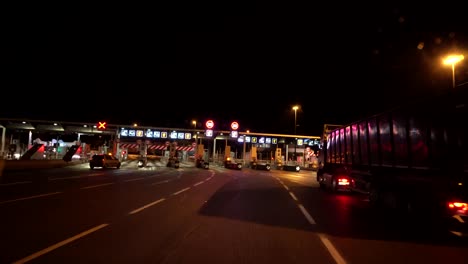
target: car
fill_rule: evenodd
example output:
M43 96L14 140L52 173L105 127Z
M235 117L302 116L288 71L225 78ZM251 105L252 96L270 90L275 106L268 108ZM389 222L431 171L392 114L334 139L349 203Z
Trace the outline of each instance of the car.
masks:
M242 168L242 163L238 162L235 161L230 158L227 158L224 163L224 167L230 169L241 170Z
M332 192L344 191L349 192L353 192L353 186L355 185L355 181L351 178L350 174L351 172L350 168L346 166L342 166L338 165L339 166L331 166L324 168L320 168L317 172L317 181L321 189L328 190Z
M207 162L202 159L197 159L196 162L196 167L199 168L209 169L209 162Z
M93 155L89 162L90 169L95 169L93 168L99 167L104 169L109 168L115 168L119 169L121 166L121 161L114 156L110 154L96 154L94 155Z
M270 171L271 169L271 165L268 163L260 163L252 162L251 167L253 169L259 170L263 170Z

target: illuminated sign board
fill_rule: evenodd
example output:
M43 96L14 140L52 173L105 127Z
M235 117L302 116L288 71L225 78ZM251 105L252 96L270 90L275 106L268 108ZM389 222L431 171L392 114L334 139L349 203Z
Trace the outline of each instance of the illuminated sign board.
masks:
M234 122L231 123L231 129L233 130L237 130L239 128L239 124L238 123L234 121Z
M234 138L238 138L238 131L231 131L231 137Z
M214 127L214 121L212 120L207 120L205 124L206 128L211 129Z
M177 139L184 139L185 135L186 134L182 132L178 132L180 133L177 133Z
M297 139L297 144L298 146L302 146L303 144L303 139Z

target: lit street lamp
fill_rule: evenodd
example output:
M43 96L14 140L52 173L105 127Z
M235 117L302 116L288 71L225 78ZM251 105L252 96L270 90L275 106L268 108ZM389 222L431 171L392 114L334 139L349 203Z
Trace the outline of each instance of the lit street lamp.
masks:
M455 66L456 64L464 59L464 56L462 55L449 55L443 60L443 64L446 65L451 65L452 69L452 88L455 88L456 84L455 77Z
M197 142L196 129L197 121L196 120L192 120L192 123L194 127L194 134L195 144Z
M244 134L243 137L243 153L242 157L243 161L243 166L245 166L245 162L246 148L246 134ZM246 133L248 133L251 131L247 130Z
M297 123L297 111L299 108L300 107L296 105L292 108L294 111L294 135L296 135ZM296 154L297 142L297 138L295 138L295 143L294 154L294 158L296 161Z

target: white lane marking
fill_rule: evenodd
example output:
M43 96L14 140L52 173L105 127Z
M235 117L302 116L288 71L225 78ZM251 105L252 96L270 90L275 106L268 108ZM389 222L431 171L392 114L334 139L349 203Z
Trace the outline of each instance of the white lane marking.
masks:
M152 184L150 185L157 185L165 183L170 182L170 180L165 180L163 181L156 182Z
M202 182L199 182L193 185L194 187L200 185L204 183L204 181L200 181Z
M142 177L141 178L137 178L133 179L124 180L124 182L130 182L134 181L143 180L146 178Z
M300 204L298 205L300 209L308 221L311 225L315 225L316 223L314 219L313 218L304 207L302 204Z
M185 188L179 191L172 194L173 196L174 194L174 196L186 191L192 188L190 187L186 187L188 188Z
M16 264L25 263L43 255L56 249L72 242L78 239L96 231L105 227L109 225L107 224L102 224L100 225L95 227L72 237L62 241L56 244L39 251L17 261L13 262L13 264Z
M59 194L63 192L52 192L54 193L49 193L43 194L32 196L20 198L12 200L1 201L0 204L4 204L14 202L25 200L37 198L49 196Z
M283 183L283 187L287 190L289 191L289 187L284 184Z
M87 189L96 188L104 186L112 185L116 183L111 182L113 183L108 183L96 185L89 186L81 188L79 189Z
M321 241L327 249L332 257L335 261L338 264L346 264L345 260L338 251L328 238L324 235L322 234L318 234L319 237ZM303 214L311 225L316 225L316 223L312 216L307 211L302 204L298 203L298 206ZM291 192L289 190L289 193L292 197L294 200L299 201L295 195ZM286 185L284 184L277 178L283 186L287 189L288 189Z
M149 204L143 206L128 213L130 214L134 214L139 212L147 208L157 204L164 201L165 199L166 198L161 198L163 199L160 199Z
M321 241L325 246L337 264L345 264L347 263L335 247L327 237L323 234L318 234L319 237Z
M460 232L456 231L451 231L449 232L457 236L461 237L464 235Z
M95 173L97 174L93 174L82 176L76 176L66 177L50 178L47 180L51 181L58 180L62 180L75 179L82 178L95 177L100 176L105 174L103 173Z
M31 181L23 181L19 182L15 182L9 183L0 184L0 186L9 186L23 184L29 184L34 182Z
M298 201L297 197L291 192L289 192L290 196L296 201Z

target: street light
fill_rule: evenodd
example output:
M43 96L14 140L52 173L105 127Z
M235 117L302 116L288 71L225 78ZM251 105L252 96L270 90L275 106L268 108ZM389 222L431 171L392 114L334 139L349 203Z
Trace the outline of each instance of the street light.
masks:
M245 162L246 148L246 134L244 134L243 137L243 157L242 155L243 159L243 166L245 166ZM251 131L247 130L246 133L248 133Z
M197 121L196 120L192 120L192 123L194 127L194 135L195 143L197 143L197 137L196 132L197 134L196 129Z
M294 135L296 135L297 123L297 111L299 108L300 107L296 105L292 108L294 111ZM295 138L295 143L294 154L294 158L296 161L296 156L297 142L297 138Z
M456 64L464 59L464 56L462 55L449 55L443 60L443 64L446 65L451 65L452 69L452 88L455 88L456 84L455 77L455 66Z
M296 131L297 123L296 125L297 119L297 111L299 108L299 106L293 106L293 108L291 109L293 109L295 114L294 119L294 135L296 135Z

